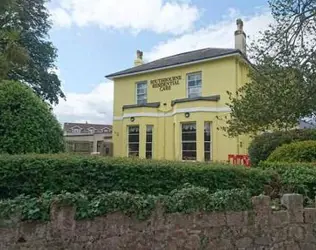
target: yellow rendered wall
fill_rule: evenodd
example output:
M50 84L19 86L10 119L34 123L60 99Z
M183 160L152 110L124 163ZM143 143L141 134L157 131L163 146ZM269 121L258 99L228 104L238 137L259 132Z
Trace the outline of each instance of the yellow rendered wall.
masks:
M244 136L236 138L228 138L219 128L223 125L223 121L218 120L216 116L222 117L229 116L228 112L199 112L191 113L189 118L186 118L183 113L179 113L172 115L170 113L182 109L203 107L218 108L224 108L229 100L226 91L234 92L247 81L247 66L234 57L233 57L182 67L115 79L114 88L114 113L113 132L114 156L127 156L127 125L140 125L140 157L144 159L145 155L146 125L154 125L153 144L153 158L158 159L177 160L181 160L181 123L193 121L197 122L197 160L202 161L204 157L204 121L208 121L212 123L212 153L213 161L226 161L228 154L247 154L247 149L249 142L248 136ZM221 99L217 102L202 101L182 103L171 106L171 100L187 98L186 87L186 75L189 73L198 72L202 71L202 96L220 95ZM148 81L147 102L161 102L160 108L137 108L122 110L123 105L136 104L136 82L141 81ZM182 78L179 85L172 86L170 91L161 91L157 88L152 88L150 80L180 75ZM142 114L143 113L157 114L157 117L135 117L135 121L131 122L129 118L123 118L124 115ZM164 118L162 114L168 114Z

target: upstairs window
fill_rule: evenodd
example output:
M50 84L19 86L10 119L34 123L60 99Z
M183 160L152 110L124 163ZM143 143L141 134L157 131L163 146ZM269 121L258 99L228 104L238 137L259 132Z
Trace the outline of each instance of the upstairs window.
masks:
M73 128L72 131L73 133L77 134L81 132L81 129L79 128Z
M200 97L202 94L202 79L201 72L197 72L199 73L191 73L187 75L187 88L188 98Z
M144 82L140 82L136 83L136 100L137 104L143 104L147 103L147 83L145 80Z

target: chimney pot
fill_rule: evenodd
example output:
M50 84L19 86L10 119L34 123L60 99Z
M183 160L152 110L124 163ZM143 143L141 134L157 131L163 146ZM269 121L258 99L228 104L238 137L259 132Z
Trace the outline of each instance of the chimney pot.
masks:
M143 52L139 50L137 50L136 53L136 58L134 62L134 66L138 66L143 64Z

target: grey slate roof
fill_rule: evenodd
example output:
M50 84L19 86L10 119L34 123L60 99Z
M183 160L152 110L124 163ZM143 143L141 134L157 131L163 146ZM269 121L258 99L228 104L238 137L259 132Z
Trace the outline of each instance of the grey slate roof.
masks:
M64 123L64 131L69 132L73 129L71 128L79 128L82 130L81 133L87 133L90 128L94 128L96 133L102 133L104 129L108 129L106 130L110 131L112 130L112 125L101 124L97 124L81 123Z
M212 58L238 53L242 55L241 51L236 49L214 48L206 48L187 52L167 57L156 60L139 66L134 67L121 71L106 76L107 78L111 78L125 75L127 74L140 73L144 71L153 70L173 66L175 66L196 61L199 61Z

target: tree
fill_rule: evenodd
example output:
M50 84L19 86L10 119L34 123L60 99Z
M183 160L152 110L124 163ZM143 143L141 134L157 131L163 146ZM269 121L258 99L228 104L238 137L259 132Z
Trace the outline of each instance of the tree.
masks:
M228 104L232 111L225 127L223 128L230 136L234 136L246 133L254 133L274 129L279 129L286 130L294 127L300 118L313 115L316 110L316 0L271 0L269 2L274 20L274 24L270 25L269 29L261 33L261 37L256 41L251 44L249 53L253 66L250 70L250 81L238 90L237 93L229 93L230 99L230 103Z
M0 55L3 56L7 50L8 41L14 41L15 46L13 51L17 52L19 48L24 48L24 51L27 52L28 60L23 62L23 64L19 63L10 64L9 69L5 64L2 72L6 72L5 78L10 80L19 81L28 85L40 96L51 103L58 103L59 97L63 98L65 97L61 89L61 83L56 74L51 70L55 68L54 62L57 56L57 52L52 43L47 40L48 36L48 32L51 27L49 20L49 14L45 6L45 0L6 0L3 2L1 0L0 11L0 29L2 34L15 34L14 39L6 40L7 35L0 36ZM19 51L17 55L22 55ZM6 61L2 59L0 62Z
M20 38L20 34L18 30L8 29L3 27L0 31L0 80L7 78L9 72L12 68L25 65L28 58L28 54L25 48L21 47L18 43ZM13 8L14 4L13 0L3 0L0 4L0 16L5 15L8 10Z
M64 149L63 133L60 125L52 113L49 105L42 100L35 94L31 88L18 82L10 81L4 81L0 83L0 153L18 154L25 153L55 153L63 151Z

